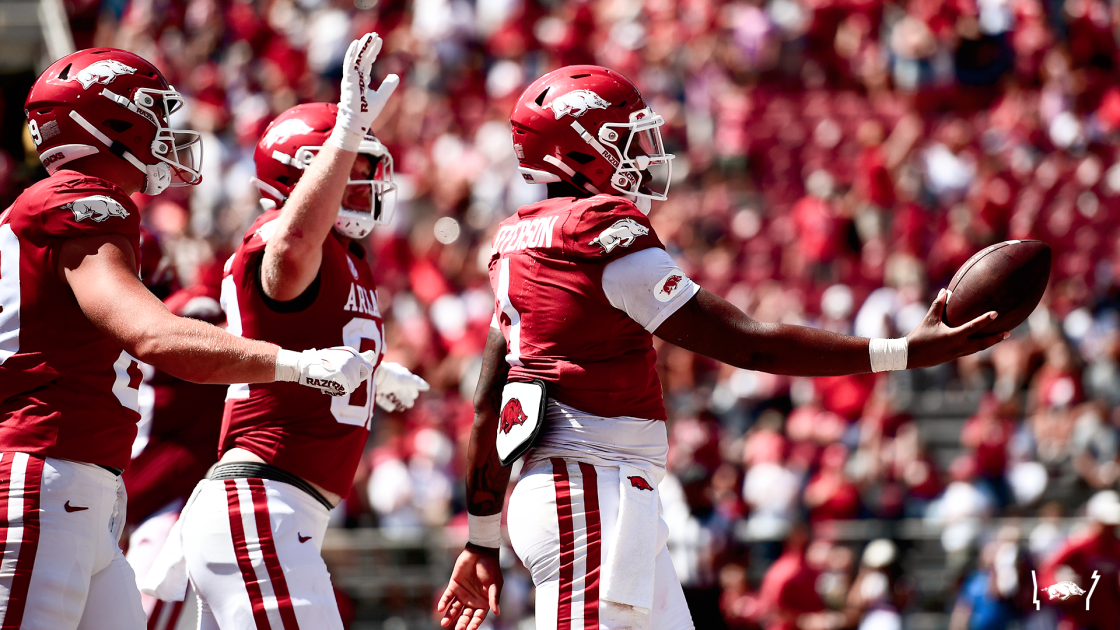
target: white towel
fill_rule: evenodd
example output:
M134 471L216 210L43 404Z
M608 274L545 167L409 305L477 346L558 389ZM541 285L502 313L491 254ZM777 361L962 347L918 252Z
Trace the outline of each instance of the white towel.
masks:
M620 476L620 498L618 516L603 573L602 599L633 607L644 614L649 614L653 606L656 557L659 551L660 503L653 469L623 464L619 466Z
M170 530L163 546L145 577L139 581L141 592L164 601L184 601L188 584L185 555L183 551L181 527L185 518L201 488L209 480L203 479L196 486L175 523Z

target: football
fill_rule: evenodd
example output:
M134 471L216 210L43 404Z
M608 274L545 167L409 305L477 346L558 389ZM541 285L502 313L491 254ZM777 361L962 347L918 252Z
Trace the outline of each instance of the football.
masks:
M1051 267L1051 248L1040 240L1011 240L992 245L976 253L959 268L947 288L951 293L943 313L943 322L949 326L957 327L989 311L997 311L997 318L980 330L979 337L1013 329L1025 320L1037 306L1047 286Z

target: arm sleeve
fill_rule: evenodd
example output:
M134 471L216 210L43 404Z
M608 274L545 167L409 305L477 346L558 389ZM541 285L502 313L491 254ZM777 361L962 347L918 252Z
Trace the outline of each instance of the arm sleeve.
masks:
M687 302L700 290L700 286L690 280L662 248L652 247L619 258L605 265L602 278L602 285L605 295L612 306L621 310L652 334L666 319Z

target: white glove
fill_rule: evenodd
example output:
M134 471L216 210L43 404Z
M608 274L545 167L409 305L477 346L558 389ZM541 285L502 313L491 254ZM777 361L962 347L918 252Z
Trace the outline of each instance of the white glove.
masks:
M399 412L411 408L422 391L427 391L431 388L426 381L399 364L391 362L383 362L378 365L375 374L375 384L376 388L375 401L384 410L390 412Z
M341 86L341 94L335 126L328 141L347 151L357 151L361 142L399 84L399 77L394 74L387 75L377 90L368 89L367 84L371 79L371 68L382 46L382 39L375 33L369 33L352 42L345 56Z
M350 394L367 380L374 370L373 363L376 359L376 354L372 351L360 353L348 346L339 346L321 350L313 349L299 353L282 349L277 354L275 380L293 382L320 389L324 393L337 396Z

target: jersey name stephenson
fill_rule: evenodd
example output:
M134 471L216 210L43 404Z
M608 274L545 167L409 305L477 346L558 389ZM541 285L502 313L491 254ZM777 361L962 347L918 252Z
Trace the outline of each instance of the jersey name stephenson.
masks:
M604 270L614 262L651 250L649 259L658 264L667 259L670 271L674 267L648 220L632 203L618 197L601 195L587 199L557 198L526 206L502 223L493 240L489 273L496 300L496 320L506 340L511 381L545 380L550 397L585 412L606 417L628 416L651 419L665 419L661 385L655 369L656 356L650 331L697 290L682 273L667 273L644 286L632 287L627 295L642 291L656 304L664 303L672 309L646 309L649 317L631 314L641 309L622 304L627 297L609 288L620 283L604 278ZM661 287L665 298L654 296ZM628 270L626 278L636 277Z
M332 397L291 382L231 386L227 395L219 454L234 448L244 448L272 464L344 497L349 490L368 435L374 400L373 376L349 396ZM375 284L367 263L332 235L324 241L318 293L314 301L298 312L284 313L273 310L262 298L258 272L278 211L265 212L252 226L228 265L222 288L222 304L227 316L229 332L247 337L272 342L294 351L345 345L360 351L374 350L379 364L383 349L383 325L375 295Z
M30 187L0 216L0 451L17 451L126 469L139 417L137 396L142 377L137 362L115 341L100 331L84 316L69 286L58 277L57 266L63 241L68 238L118 234L130 241L139 265L139 212L124 191L110 182L64 170Z

